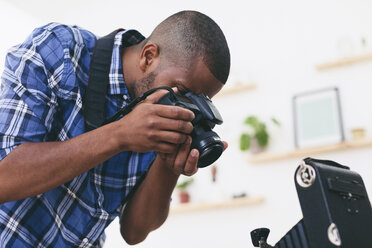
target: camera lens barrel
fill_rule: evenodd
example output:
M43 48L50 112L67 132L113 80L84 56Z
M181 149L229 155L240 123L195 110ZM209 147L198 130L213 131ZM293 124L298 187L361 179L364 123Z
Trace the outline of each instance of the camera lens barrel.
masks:
M194 135L194 131L191 136L192 136L193 141L191 147L192 148L198 149L199 153L198 169L199 168L203 168L208 166L215 162L221 155L223 151L224 146L223 143L220 138L215 132L211 131L207 131L199 135Z

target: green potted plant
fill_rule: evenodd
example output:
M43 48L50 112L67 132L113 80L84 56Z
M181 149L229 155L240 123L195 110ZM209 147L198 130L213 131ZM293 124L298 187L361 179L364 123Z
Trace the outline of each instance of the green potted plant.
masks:
M194 180L193 178L188 178L177 184L176 187L178 190L179 191L180 203L188 203L190 200L190 196L187 190L188 186L192 184Z
M263 151L268 145L270 136L267 130L267 126L265 122L261 121L257 116L251 116L247 117L244 121L244 124L248 126L249 130L242 133L240 137L240 150L244 151L251 149L252 153L257 153ZM271 122L277 126L280 126L280 124L275 118L271 118Z

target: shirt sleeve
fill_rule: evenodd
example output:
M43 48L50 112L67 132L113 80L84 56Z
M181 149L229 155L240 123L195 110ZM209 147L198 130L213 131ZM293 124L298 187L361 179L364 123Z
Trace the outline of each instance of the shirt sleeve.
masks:
M50 30L39 28L34 31L25 42L10 49L7 54L5 64L5 68L1 79L0 104L0 161L6 156L17 146L25 142L41 142L46 140L47 135L50 131L55 113L58 105L56 95L53 90L53 86L57 85L62 78L63 64L63 49L59 41Z

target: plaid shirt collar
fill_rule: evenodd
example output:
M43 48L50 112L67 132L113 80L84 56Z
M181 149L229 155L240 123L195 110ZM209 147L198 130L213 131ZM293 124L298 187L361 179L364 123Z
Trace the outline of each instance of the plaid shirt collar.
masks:
M121 57L123 48L140 43L140 42L146 38L142 34L135 30L131 29L132 30L123 30L118 32L115 37L112 57L109 78L108 94L113 95L118 94L123 95L124 99L130 101L129 93L124 80L122 62Z

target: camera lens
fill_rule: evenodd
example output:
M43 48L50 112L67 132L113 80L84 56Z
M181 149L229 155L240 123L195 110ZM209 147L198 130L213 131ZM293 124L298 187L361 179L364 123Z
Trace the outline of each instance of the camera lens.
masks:
M193 141L192 148L195 148L199 150L199 156L198 167L201 168L208 166L217 160L221 155L223 151L224 146L218 135L215 132L211 131L207 131L209 132L204 132L203 135L198 135L200 136L193 137Z

